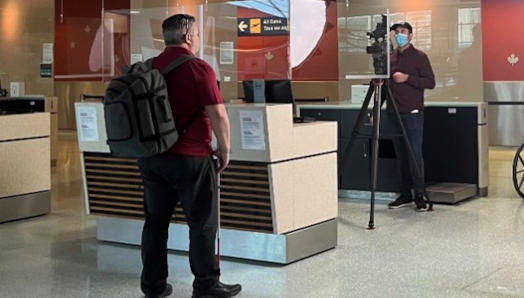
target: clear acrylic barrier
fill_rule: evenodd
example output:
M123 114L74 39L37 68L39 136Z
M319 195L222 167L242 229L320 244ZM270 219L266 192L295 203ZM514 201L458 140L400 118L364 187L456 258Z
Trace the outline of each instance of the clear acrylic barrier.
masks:
M435 74L436 84L434 89L425 91L426 101L456 101L479 102L483 99L482 61L481 0L475 0L464 3L433 1L434 2L414 1L409 3L399 0L392 0L387 3L389 11L390 25L401 22L409 22L413 27L413 37L411 44L417 49L427 54ZM348 34L359 34L363 37L357 40L362 44L355 48L362 48L366 46L366 30L373 30L376 23L384 9L380 3L372 1L360 1L338 0L337 5L339 40L339 100L349 100L354 98L352 90L353 85L368 84L370 80L349 80L345 77L354 70L354 66L363 64L367 66L371 65L363 50L359 50L361 55L349 52L352 48L348 46ZM358 32L352 33L347 28L362 28ZM391 35L392 44L396 46L393 35Z
M290 38L288 26L289 18L289 0L273 1L241 1L192 5L173 4L167 5L161 5L147 4L148 7L133 7L127 13L130 19L129 33L130 47L128 56L123 59L127 65L139 61L144 61L161 53L165 49L162 33L162 21L172 15L179 13L189 14L195 17L200 39L200 51L195 55L210 64L214 70L220 85L221 92L225 100L235 100L244 96L239 81L257 79L291 79L291 68L289 56ZM109 61L108 70L104 72L106 81L120 74L122 65ZM116 57L115 47L105 45L103 57ZM105 11L106 22L112 23L115 15L121 15L123 11Z
M392 51L392 45L390 39L390 26L391 22L388 9L379 14L357 15L358 9L348 9L342 8L339 12L338 24L339 36L339 65L342 78L347 80L356 79L376 79L380 78L387 79L390 77L390 55Z

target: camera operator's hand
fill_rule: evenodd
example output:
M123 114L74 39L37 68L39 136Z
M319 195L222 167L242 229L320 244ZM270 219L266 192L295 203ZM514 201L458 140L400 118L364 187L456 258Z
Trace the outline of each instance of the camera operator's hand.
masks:
M393 74L393 78L396 83L402 83L406 82L409 76L410 75L405 74L401 72L397 72Z

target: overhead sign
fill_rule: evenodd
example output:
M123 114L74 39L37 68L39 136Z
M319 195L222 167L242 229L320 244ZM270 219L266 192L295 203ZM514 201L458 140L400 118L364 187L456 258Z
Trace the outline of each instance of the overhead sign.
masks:
M289 35L288 24L288 18L266 17L264 18L243 18L237 20L238 36L268 36L285 35Z

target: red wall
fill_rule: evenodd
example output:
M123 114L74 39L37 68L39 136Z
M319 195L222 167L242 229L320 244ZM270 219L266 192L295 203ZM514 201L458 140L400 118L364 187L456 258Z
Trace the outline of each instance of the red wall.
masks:
M288 74L290 67L288 56L290 36L239 36L237 40L238 54L238 80L261 79L284 79L288 78ZM238 7L237 18L247 18L270 17L272 16L256 10ZM271 60L265 57L269 52L271 55Z
M524 81L524 1L520 0L482 0L481 4L482 22L483 58L483 69L484 81ZM515 66L511 66L506 59L513 53L521 60Z
M55 71L55 75L95 75L101 73L101 67L97 70L92 70L93 66L90 67L89 62L92 50L98 52L94 56L101 58L101 48L97 47L92 49L96 34L100 27L102 6L100 1L96 2L90 1L63 1L63 11L61 7L62 1L55 0L55 42L54 47L55 55L54 65ZM123 65L128 64L130 59L129 50L130 46L129 35L129 18L130 0L105 0L105 11L110 12L116 10L126 10L123 17L127 19L127 30L119 30L120 32L114 34L114 54L118 56L119 61L115 63L114 69L119 72ZM70 78L55 78L55 80L66 80L99 81L102 77L89 77L72 79ZM85 29L87 26L91 29L88 33ZM100 61L91 61L95 64L100 64ZM61 23L61 12L64 16ZM71 47L71 43L74 43L74 47Z
M266 79L278 79L287 78L290 67L289 54L289 50L290 36L263 36L265 37L251 36L247 37L239 36L237 41L238 45L238 80L261 78ZM292 69L292 79L295 81L337 81L339 76L338 71L338 52L337 21L337 9L336 2L326 2L327 10L327 22L324 28L324 33L317 46L310 55L302 64ZM271 16L255 10L239 7L238 10L238 18L270 17ZM267 60L265 56L270 51L273 59Z
M99 74L101 70L93 70L89 63L93 48L93 43L101 21L101 2L79 1L63 1L63 23L60 19L61 7L61 0L56 0L55 25L55 61L54 66L56 75L70 75ZM238 37L238 62L239 80L258 78L276 79L281 78L287 78L290 67L289 54L290 36L266 36L262 37ZM336 2L326 2L327 10L327 22L324 30L324 34L317 47L307 59L300 65L292 70L292 79L298 81L303 80L338 80L338 66L337 13ZM115 53L120 59L115 65L114 69L118 73L122 66L129 63L129 21L127 33L120 33L114 34ZM130 0L105 0L105 11L130 9ZM259 11L238 7L238 18L266 17L270 16ZM88 80L99 81L101 77L84 78L75 79L67 78L55 80ZM85 32L86 25L92 29L89 33ZM271 51L271 60L264 56ZM76 43L74 48L70 47L72 42Z
M338 81L339 76L338 61L338 48L337 25L337 6L336 2L326 2L326 6L327 22L324 28L324 33L317 46L312 52L310 56L300 65L294 68L293 67L292 78L295 81Z

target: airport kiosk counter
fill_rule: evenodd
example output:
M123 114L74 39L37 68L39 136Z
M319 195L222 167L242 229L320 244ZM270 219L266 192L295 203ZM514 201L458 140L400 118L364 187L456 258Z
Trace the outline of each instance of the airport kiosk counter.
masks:
M425 178L429 195L433 201L445 203L455 203L474 195L487 196L489 180L489 148L488 131L489 123L486 103L476 102L426 102L424 112L424 128L423 151L425 166ZM371 107L365 113L363 125L359 131L365 136L356 140L347 163L342 166L342 174L338 185L342 192L346 190L366 191L370 189L370 141L372 128L369 122ZM353 134L353 127L363 104L341 101L322 104L302 104L298 106L300 116L313 118L324 121L335 121L338 125L339 158L342 156ZM380 128L381 136L379 154L377 191L388 192L400 192L400 185L395 152L391 141L392 135L399 133L388 120L389 115L383 106L381 115Z
M284 264L290 263L335 247L337 243L337 203L338 197L337 180L337 124L329 122L293 123L292 104L240 104L226 105L231 125L231 163L219 177L220 193L220 222L221 254L225 256ZM102 103L82 102L75 105L78 115L79 109L96 116L96 125L86 139L79 130L79 139L87 212L97 216L97 236L98 240L139 245L143 221L143 186L135 159L113 157L105 143L106 137ZM168 249L188 251L188 227L179 204L173 214L169 232ZM99 138L92 138L93 133Z
M42 112L41 113L9 114L0 115L0 162L0 223L49 213L51 206L51 159L50 134L51 120L50 113Z

